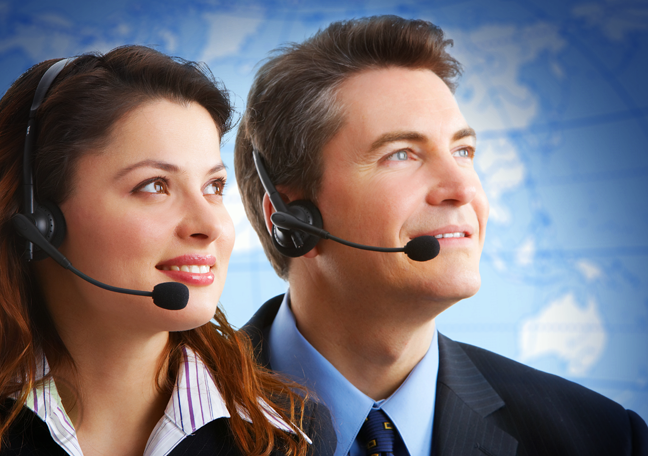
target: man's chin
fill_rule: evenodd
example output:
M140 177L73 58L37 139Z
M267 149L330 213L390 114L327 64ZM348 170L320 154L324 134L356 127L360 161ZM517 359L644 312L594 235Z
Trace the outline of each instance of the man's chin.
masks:
M469 277L463 276L460 280L444 281L441 284L437 282L433 283L429 283L425 290L420 290L421 295L425 296L425 300L441 303L447 308L462 300L472 297L479 291L481 284L481 278L479 274Z

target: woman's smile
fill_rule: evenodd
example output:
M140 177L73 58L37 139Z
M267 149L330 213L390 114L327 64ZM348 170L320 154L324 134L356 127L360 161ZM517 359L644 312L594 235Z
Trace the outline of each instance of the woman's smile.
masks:
M177 257L157 265L156 268L175 281L184 283L190 285L203 286L212 284L214 280L214 275L211 270L216 265L216 258L211 255L190 254Z

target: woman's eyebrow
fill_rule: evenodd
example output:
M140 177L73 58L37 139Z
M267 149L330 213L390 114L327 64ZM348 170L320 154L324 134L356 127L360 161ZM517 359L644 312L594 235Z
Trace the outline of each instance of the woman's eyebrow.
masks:
M176 165L161 161L146 159L148 160L143 160L120 170L115 174L114 181L118 180L134 170L144 167L148 167L163 170L170 173L178 173L181 169ZM206 174L213 174L226 169L225 163L220 162L209 170Z
M141 161L129 166L122 169L115 174L114 180L118 180L134 170L144 167L149 167L175 173L179 172L179 167L175 165L165 162L148 159Z
M222 162L221 162L209 170L207 174L213 174L223 170L227 170L227 166Z

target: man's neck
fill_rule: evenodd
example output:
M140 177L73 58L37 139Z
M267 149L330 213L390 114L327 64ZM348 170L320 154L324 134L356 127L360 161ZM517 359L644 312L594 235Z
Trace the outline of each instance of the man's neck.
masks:
M398 388L426 353L434 335L435 326L434 315L425 318L425 312L408 316L402 307L413 308L398 302L390 302L375 295L370 296L365 293L355 295L337 293L339 288L327 286L301 286L291 280L291 306L300 334L348 380L363 393L375 400L386 399Z

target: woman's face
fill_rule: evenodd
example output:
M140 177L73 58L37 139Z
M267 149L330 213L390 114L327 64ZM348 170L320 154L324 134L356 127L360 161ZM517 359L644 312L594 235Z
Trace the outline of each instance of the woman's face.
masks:
M233 224L223 204L222 192L227 173L221 160L219 131L207 110L195 103L184 105L165 100L144 103L115 124L108 146L96 153L85 154L78 162L71 195L61 206L67 225L67 234L60 250L79 271L108 284L126 288L149 291L158 283L173 281L186 284L190 293L188 306L179 312L156 308L151 298L117 294L94 287L60 268L49 260L43 279L46 298L56 321L58 317L114 323L128 330L176 331L190 329L208 322L213 316L225 282L228 264L234 241Z

